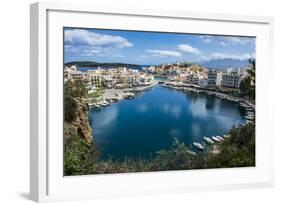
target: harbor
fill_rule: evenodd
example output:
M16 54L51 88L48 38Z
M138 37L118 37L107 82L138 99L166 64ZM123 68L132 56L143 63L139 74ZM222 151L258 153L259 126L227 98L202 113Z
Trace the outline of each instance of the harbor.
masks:
M89 98L88 103L89 108L97 108L109 106L113 103L120 101L124 99L133 99L135 96L137 92L139 92L144 91L153 87L157 85L158 83L158 81L154 80L151 84L144 86L140 86L132 88L116 89L117 88L105 89L103 94L98 98L96 102L92 102L92 100L93 99Z
M103 157L105 158L109 155L115 156L116 158L129 155L133 157L137 157L141 156L145 157L157 151L170 146L174 138L177 138L187 145L193 146L189 151L191 155L196 155L201 152L205 152L209 147L215 149L215 146L222 142L229 137L229 132L233 125L237 127L246 125L246 120L237 108L237 105L227 100L223 100L215 96L207 97L207 95L201 95L197 97L190 92L173 92L170 88L162 86L162 84L156 84L140 94L130 89L111 89L104 92L102 102L108 102L105 98L113 97L114 101L100 106L100 109L94 109L89 111L89 116L97 144L103 151ZM116 91L119 97L127 93L133 93L135 96L129 100L123 97L118 100L114 99ZM206 109L206 104L214 103L211 108ZM215 109L218 113L215 115L211 114ZM194 143L199 143L195 147Z

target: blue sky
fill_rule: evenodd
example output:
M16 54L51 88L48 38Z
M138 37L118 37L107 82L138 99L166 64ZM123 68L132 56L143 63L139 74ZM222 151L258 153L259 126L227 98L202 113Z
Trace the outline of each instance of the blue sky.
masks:
M144 65L152 65L164 63L171 63L187 61L188 62L197 62L215 59L221 59L228 58L244 60L255 57L255 38L251 37L222 36L195 34L180 34L170 33L148 32L127 31L109 30L70 28L65 28L64 33L64 62L77 61L115 62L130 63Z

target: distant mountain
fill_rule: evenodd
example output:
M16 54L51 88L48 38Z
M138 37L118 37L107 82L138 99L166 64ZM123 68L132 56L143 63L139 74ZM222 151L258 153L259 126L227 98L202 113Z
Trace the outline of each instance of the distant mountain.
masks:
M75 61L71 62L65 63L65 66L68 66L75 65L80 68L82 67L93 68L101 67L102 68L113 68L124 67L132 69L142 69L142 65L133 64L119 63L102 63L91 61Z
M200 63L205 67L209 69L218 69L235 68L243 68L248 65L249 65L249 61L247 60L228 59L227 59L219 59L215 60L211 60Z

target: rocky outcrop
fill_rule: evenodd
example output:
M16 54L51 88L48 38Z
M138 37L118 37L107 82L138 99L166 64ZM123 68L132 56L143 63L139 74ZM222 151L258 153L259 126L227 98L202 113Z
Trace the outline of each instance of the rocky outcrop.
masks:
M66 122L64 122L64 138L67 139L72 136L78 135L84 139L89 143L93 143L92 130L89 124L88 115L88 108L87 103L83 102L78 102L77 116L75 120L74 121L70 123Z

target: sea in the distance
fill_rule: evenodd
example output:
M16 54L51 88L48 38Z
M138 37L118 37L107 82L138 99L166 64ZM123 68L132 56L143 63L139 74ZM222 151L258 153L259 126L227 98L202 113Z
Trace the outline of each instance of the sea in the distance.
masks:
M156 151L170 148L175 138L187 145L192 147L192 142L203 142L203 137L206 136L222 135L227 133L233 126L243 122L243 114L239 111L237 103L211 96L200 94L186 93L157 85L149 90L137 94L135 98L130 100L123 100L98 110L89 110L89 116L90 124L93 130L93 136L96 143L97 149L101 151L101 157L106 158L110 156L115 159L122 158L126 156L135 158L140 157L146 157L155 154Z

